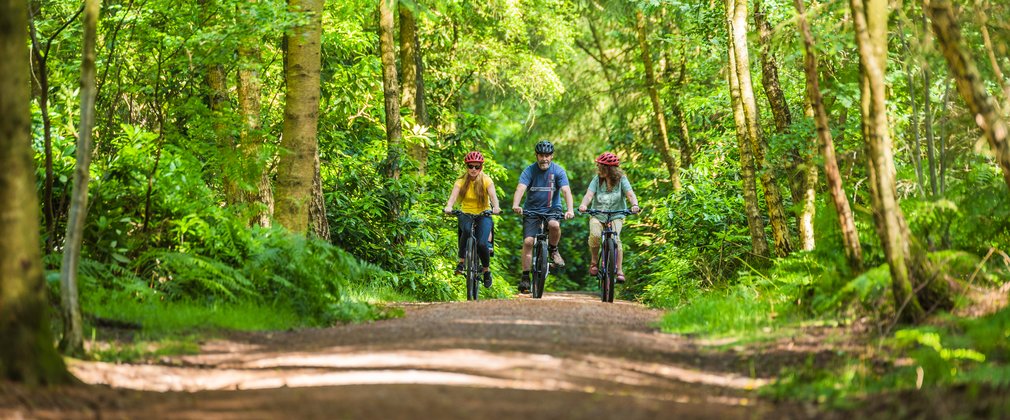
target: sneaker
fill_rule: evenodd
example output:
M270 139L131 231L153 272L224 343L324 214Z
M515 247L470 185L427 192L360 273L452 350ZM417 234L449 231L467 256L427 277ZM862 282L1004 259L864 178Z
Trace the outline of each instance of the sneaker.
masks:
M554 250L550 252L551 259L555 267L565 267L565 262L561 256L558 250Z
M591 264L589 270L589 274L593 276L596 276L598 273L598 268L597 264Z
M616 276L616 282L619 283L623 283L626 281L625 276L623 273L618 273Z
M520 294L525 294L530 293L530 283L529 281L524 279L520 281L518 288Z
M492 286L492 279L491 272L486 270L483 274L483 286L486 288L491 288Z
M456 267L454 271L455 274L458 275L462 275L464 271L464 264L463 262L459 262Z

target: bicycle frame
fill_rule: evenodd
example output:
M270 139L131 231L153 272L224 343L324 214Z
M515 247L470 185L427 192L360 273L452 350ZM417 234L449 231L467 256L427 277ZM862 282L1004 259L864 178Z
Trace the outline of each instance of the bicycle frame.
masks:
M467 296L467 300L478 300L479 285L481 281L480 277L483 273L483 269L477 251L476 226L478 217L492 216L492 211L486 210L478 214L473 214L465 213L459 210L454 210L451 214L456 215L459 219L470 218L470 227L464 250L464 276L466 280Z
M600 220L603 227L598 261L599 263L597 276L601 293L601 302L612 303L615 295L615 284L617 269L617 259L619 251L616 242L616 233L612 227L612 223L615 217L619 215L629 215L634 214L628 210L606 211L590 209L583 213L593 216L605 216L607 220Z
M524 211L522 215L524 218L529 217L538 219L540 227L539 233L534 236L534 243L532 253L532 262L531 266L532 276L531 293L532 297L538 299L542 297L546 280L550 270L548 246L548 241L547 226L552 217L557 217L556 213L552 212Z

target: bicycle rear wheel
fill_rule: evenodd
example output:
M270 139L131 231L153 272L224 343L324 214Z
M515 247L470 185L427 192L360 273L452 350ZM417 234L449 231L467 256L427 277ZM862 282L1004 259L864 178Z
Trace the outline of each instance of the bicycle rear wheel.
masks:
M532 286L532 298L541 298L544 291L545 282L549 268L549 262L548 245L546 240L538 240L535 246L534 253L534 268Z
M614 238L608 238L604 240L603 249L603 258L605 262L601 267L601 272L605 273L603 279L601 286L603 287L602 300L605 302L612 303L615 295L616 263L616 244Z
M479 277L482 271L476 247L476 240L471 236L467 242L464 265L465 269L465 274L467 294L467 300L477 300L479 291L478 287Z

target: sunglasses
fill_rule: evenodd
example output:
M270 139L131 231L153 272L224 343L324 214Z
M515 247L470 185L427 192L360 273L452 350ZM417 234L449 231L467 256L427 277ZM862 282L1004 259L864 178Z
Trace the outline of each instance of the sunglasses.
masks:
M476 169L478 170L482 168L482 165L468 165L466 166L470 169Z

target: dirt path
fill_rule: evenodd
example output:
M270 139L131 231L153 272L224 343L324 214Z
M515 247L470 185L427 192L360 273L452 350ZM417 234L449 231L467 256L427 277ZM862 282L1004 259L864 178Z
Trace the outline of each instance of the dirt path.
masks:
M636 419L677 417L712 418L796 417L798 410L757 399L753 389L765 382L776 367L738 355L705 351L686 338L660 333L652 325L662 313L628 302L604 304L587 294L556 293L539 300L522 297L511 300L406 305L404 318L323 329L265 333L238 333L202 344L200 355L165 357L156 364L120 365L96 362L72 362L72 371L86 383L111 387L74 387L45 392L8 389L0 399L0 417L53 418L364 418L402 419L437 418L604 418Z

